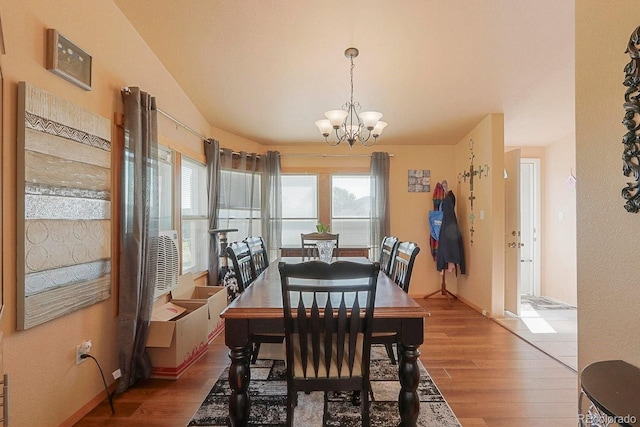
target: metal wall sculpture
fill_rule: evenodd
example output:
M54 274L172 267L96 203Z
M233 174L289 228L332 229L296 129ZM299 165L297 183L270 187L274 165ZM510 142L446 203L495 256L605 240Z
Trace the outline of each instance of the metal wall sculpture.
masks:
M489 167L487 164L474 169L474 163L475 155L473 149L474 144L472 139L470 139L469 143L470 157L469 155L470 164L469 169L458 174L458 182L466 182L469 178L470 194L468 198L470 201L470 212L469 216L470 224L470 244L472 247L474 242L473 237L475 231L474 226L475 217L474 210L474 201L476 197L474 195L474 176L478 176L479 180L483 176L488 177Z
M622 141L624 145L623 156L623 174L628 177L633 175L635 182L628 182L621 192L622 196L626 201L624 206L628 212L637 213L640 209L640 137L637 132L640 128L637 118L640 113L640 53L639 49L640 41L640 27L637 27L631 35L626 51L631 58L629 63L624 67L625 76L623 84L627 87L624 96L624 106L625 112L623 123L627 130Z
M111 121L24 82L20 82L18 90L19 98L18 112L17 213L17 248L18 310L17 317L18 329L27 329L108 298L111 290Z

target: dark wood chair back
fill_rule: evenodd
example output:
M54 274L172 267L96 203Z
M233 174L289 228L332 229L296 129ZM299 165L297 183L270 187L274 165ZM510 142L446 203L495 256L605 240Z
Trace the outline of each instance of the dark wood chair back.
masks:
M334 256L337 256L339 245L339 234L312 232L314 233L301 233L301 238L302 260L318 258L318 250L316 244L319 241L333 240L335 243L334 251L333 252Z
M226 256L231 260L233 268L238 284L239 292L243 292L252 283L256 276L256 275L249 247L245 242L234 242L226 247Z
M248 245L251 255L254 266L256 276L261 274L269 265L269 261L268 254L263 238L259 236L250 236L243 241Z
M239 293L243 292L246 288L250 286L260 273L266 269L269 264L267 252L262 238L250 236L241 242L235 242L227 247L227 256L231 259L238 283ZM282 343L284 338L283 334L251 334L251 340L253 345L251 359L251 363L255 364L259 356L260 348L262 343Z
M418 245L412 242L400 242L397 247L394 258L393 265L390 276L391 279L406 292L408 293L413 268L416 256L421 251Z
M380 267L383 272L389 276L391 275L391 271L393 264L393 260L399 241L397 237L391 236L385 236L382 241L380 249Z
M379 263L359 263L344 261L329 263L318 261L309 261L295 264L280 262L278 266L281 278L285 327L288 396L287 401L287 426L293 425L293 411L298 391L361 391L362 426L369 426L369 371L371 336Z

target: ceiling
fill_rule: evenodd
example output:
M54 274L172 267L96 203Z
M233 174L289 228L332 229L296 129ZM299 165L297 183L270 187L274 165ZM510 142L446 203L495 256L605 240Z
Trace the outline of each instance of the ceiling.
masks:
M349 98L349 61L344 55L345 49L354 45L361 53L354 61L354 99L366 110L381 111L388 125L377 144L436 145L456 144L488 113L505 113L505 145L546 145L574 132L574 1L563 0L240 0L114 0L209 123L216 127L263 144L319 143L323 139L314 123L327 110L340 108ZM169 112L179 118L179 112Z

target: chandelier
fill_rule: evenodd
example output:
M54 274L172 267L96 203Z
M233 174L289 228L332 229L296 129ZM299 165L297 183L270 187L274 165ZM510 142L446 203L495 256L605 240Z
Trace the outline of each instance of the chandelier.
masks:
M349 102L345 103L341 110L332 110L325 112L326 119L319 120L314 123L320 131L329 145L336 146L345 140L351 148L357 140L365 146L372 146L377 140L387 123L380 121L382 113L372 111L357 113L361 108L360 104L353 101L353 74L354 64L353 59L359 55L358 49L352 47L345 50L345 56L351 61L350 74L350 98ZM329 140L329 135L333 129L335 132L335 141Z

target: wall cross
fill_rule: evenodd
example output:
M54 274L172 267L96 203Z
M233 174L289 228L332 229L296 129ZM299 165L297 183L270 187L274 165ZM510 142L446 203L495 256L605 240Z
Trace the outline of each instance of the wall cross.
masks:
M470 245L473 246L474 222L475 218L474 209L474 201L476 198L474 195L474 177L478 175L478 179L481 179L483 175L487 178L489 170L489 166L485 164L474 169L474 163L475 155L473 151L473 146L474 144L471 138L469 142L470 156L469 155L470 164L469 169L458 174L458 181L459 183L463 181L466 183L467 179L469 180L470 192L468 199L470 202L470 212L469 216L470 222Z

